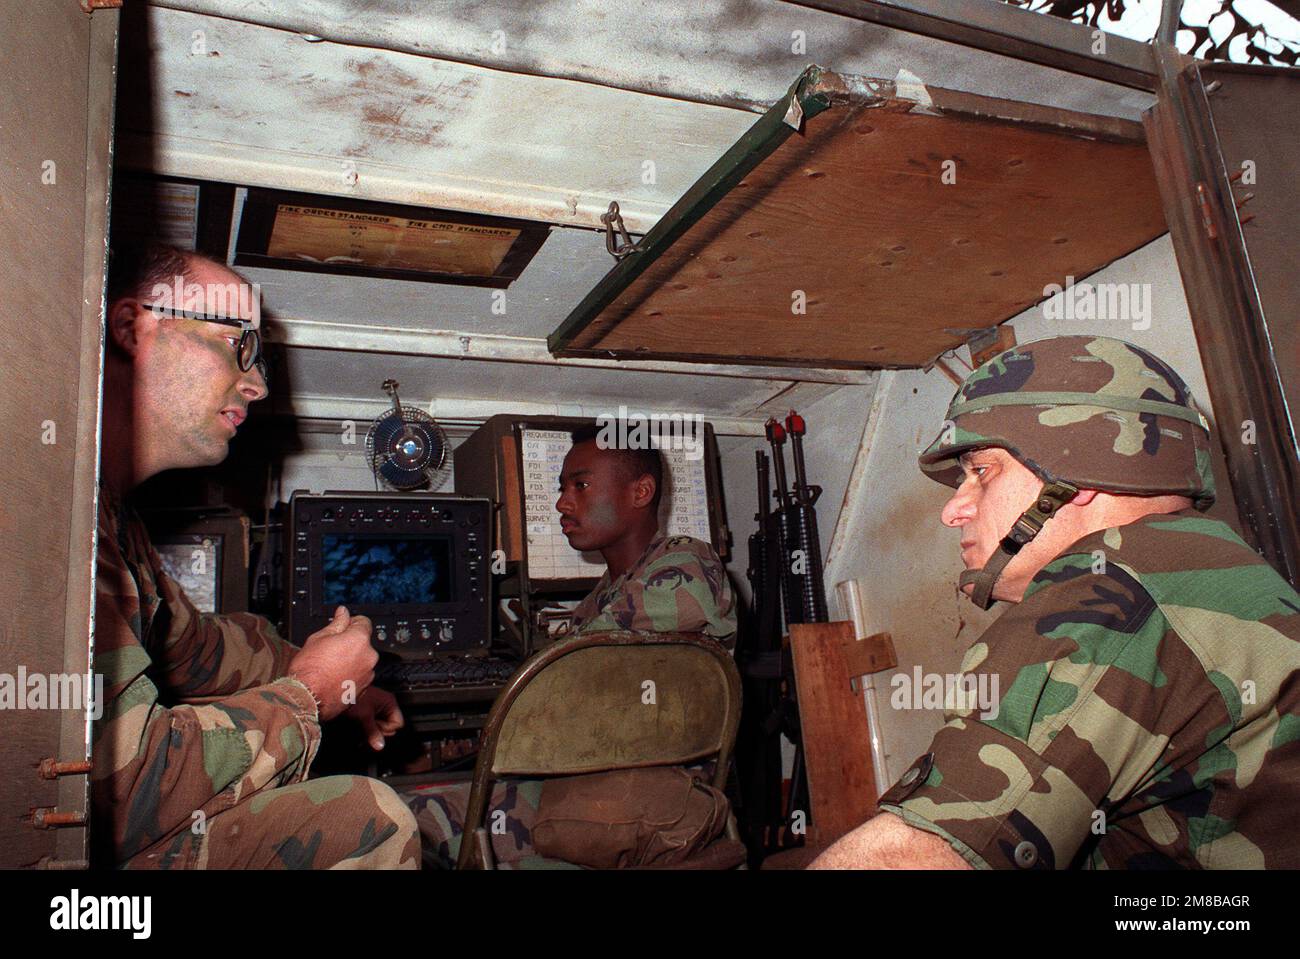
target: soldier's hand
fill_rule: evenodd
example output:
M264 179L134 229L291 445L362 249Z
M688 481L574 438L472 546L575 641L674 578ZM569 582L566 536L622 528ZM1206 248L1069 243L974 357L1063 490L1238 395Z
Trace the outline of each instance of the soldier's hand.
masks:
M300 651L290 662L286 675L297 679L307 686L320 705L320 717L322 721L334 718L350 705L358 701L373 680L373 670L379 658L370 641L371 621L365 616L351 616L345 607L339 606L330 624L310 636Z
M404 719L394 695L391 692L371 685L361 696L356 703L346 709L346 715L360 723L367 740L372 749L379 751L383 749L385 738L391 736L404 725Z

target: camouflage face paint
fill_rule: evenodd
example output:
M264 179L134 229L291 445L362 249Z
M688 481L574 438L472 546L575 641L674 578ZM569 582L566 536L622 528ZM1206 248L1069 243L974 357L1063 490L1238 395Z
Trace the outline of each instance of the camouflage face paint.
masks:
M615 542L626 533L631 521L630 488L632 484L623 476L615 456L598 448L594 440L576 445L566 457L561 476L561 494L555 506L561 515L562 528L573 548L584 552L600 550Z
M610 527L617 523L619 519L618 512L608 498L591 504L588 513L588 522L595 527Z
M232 333L238 342L239 329L186 318L166 318L158 320L136 356L135 369L139 424L148 448L141 452L154 473L163 469L213 465L224 460L238 421L245 414L249 404L266 395L266 386L257 372L241 373L235 347L228 341ZM238 276L219 264L198 260L192 262L191 280L199 286L238 281ZM187 304L201 311L205 304Z

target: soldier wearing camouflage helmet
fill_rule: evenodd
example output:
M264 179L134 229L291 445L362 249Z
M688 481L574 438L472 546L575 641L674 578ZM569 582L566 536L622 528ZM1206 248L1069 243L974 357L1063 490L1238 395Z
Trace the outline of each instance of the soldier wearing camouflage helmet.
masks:
M930 748L880 800L882 813L837 843L817 861L820 867L885 865L994 868L1300 868L1293 827L1300 799L1300 595L1223 523L1199 514L1214 502L1207 423L1180 377L1158 357L1129 343L1102 337L1070 336L1026 344L1001 353L973 372L953 399L939 437L919 457L924 474L957 489L942 512L944 524L961 530L962 588L985 609L997 598L1013 603L966 653L962 673L988 675L1002 694L994 710L950 709Z

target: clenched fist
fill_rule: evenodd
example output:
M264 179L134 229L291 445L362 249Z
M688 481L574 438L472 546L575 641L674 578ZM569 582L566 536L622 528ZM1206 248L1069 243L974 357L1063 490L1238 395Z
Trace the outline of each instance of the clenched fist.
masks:
M286 675L299 680L310 690L320 705L320 721L332 719L357 701L373 680L378 655L370 643L371 621L365 616L352 617L345 607L339 606L330 624L309 637L299 653L291 660Z
M386 738L395 734L404 724L404 719L395 696L389 691L371 685L359 698L356 704L346 709L346 715L358 721L371 748L378 752L384 748Z

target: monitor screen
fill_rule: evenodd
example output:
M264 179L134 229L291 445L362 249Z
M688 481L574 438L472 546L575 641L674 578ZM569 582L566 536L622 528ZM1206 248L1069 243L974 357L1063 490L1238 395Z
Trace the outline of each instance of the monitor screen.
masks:
M166 573L181 586L187 597L201 613L219 613L221 583L221 536L189 536L155 537L153 543Z
M325 608L331 610L338 605L411 605L452 602L452 538L441 536L416 537L345 536L327 535L322 538L322 597Z

